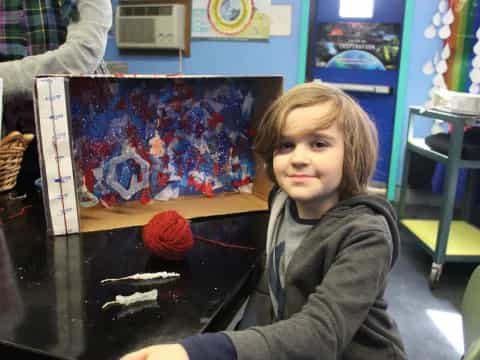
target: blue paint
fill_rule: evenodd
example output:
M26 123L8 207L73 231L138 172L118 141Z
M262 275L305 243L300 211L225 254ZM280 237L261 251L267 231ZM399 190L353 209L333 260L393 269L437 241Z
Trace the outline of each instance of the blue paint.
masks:
M96 79L94 87L91 79L77 78L69 80L73 136L75 140L74 146L75 162L78 172L84 176L86 186L95 196L108 204L123 200L141 200L147 198L164 197L166 192L176 191L180 195L203 194L211 197L215 193L236 191L240 187L251 183L255 173L251 136L253 130L248 116L255 103L255 84L250 80L222 78L156 79L123 78L109 79ZM89 88L88 96L83 89ZM86 102L90 106L82 106Z
M293 0L274 0L272 4L287 4L292 6L292 32L290 37L272 37L267 41L256 41L202 40L192 39L191 48L191 56L183 59L183 74L190 74L252 75L284 75L284 89L289 89L295 85L297 80L298 52L300 41L300 31L301 1ZM105 59L109 61L118 61L128 63L130 73L146 74L161 73L176 73L180 70L178 57L170 57L160 56L152 52L148 54L142 53L120 53L115 43L115 39L111 36L108 41ZM112 0L112 7L116 7L118 0Z
M355 92L350 94L357 99L362 107L369 113L375 122L379 133L380 148L379 153L379 159L373 180L386 183L388 179L392 141L395 107L395 90L397 85L398 71L394 70L366 70L352 69L320 68L314 66L311 72L313 77L326 82L385 85L394 89L390 95L380 94L370 94ZM327 22L345 22L349 21L366 23L371 22L380 23L403 24L404 0L375 1L374 15L373 19L346 19L339 18L339 0L317 0L316 17L316 24ZM314 42L315 44L317 35L315 33Z

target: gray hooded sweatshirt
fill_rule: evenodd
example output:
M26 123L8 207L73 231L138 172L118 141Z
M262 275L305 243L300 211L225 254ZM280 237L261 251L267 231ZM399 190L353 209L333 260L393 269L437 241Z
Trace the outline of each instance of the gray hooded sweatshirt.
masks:
M388 314L384 296L388 275L398 255L400 241L395 212L390 204L381 197L370 195L358 195L340 202L327 212L311 229L295 251L286 270L284 282L284 303L281 320L277 316L271 296L271 287L268 283L269 276L267 268L248 304L247 311L255 311L258 326L241 331L225 332L235 348L238 360L339 359L385 360L390 359L407 359L397 326ZM287 201L285 192L277 191L272 199L267 241L267 255L272 252L275 232Z

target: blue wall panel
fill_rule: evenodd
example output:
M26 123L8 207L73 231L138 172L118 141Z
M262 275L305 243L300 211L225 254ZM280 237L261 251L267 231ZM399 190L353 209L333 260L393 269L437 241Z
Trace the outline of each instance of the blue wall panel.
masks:
M328 82L343 83L386 85L392 89L392 93L388 95L382 94L370 94L354 92L349 93L358 100L364 109L368 112L375 122L378 130L380 143L379 158L374 176L374 180L384 183L388 181L394 122L396 88L397 86L398 70L358 70L318 67L312 66L311 73L313 78ZM403 24L404 0L375 1L374 15L372 19L343 19L339 17L339 0L316 0L316 11L315 26L318 27L320 23L353 22L365 22ZM312 57L315 53L316 35L317 29L314 29L313 46Z
M191 49L191 57L183 59L183 73L190 74L252 75L273 74L283 75L285 80L284 84L286 89L295 85L297 76L300 21L300 0L275 0L271 4L288 4L292 6L292 32L290 37L272 37L267 41L209 40L192 40ZM178 57L167 57L145 52L131 53L120 52L116 46L113 33L108 42L106 54L106 61L119 61L129 63L129 73L149 74L154 73L176 73L180 70ZM117 0L111 0L114 7L118 4Z

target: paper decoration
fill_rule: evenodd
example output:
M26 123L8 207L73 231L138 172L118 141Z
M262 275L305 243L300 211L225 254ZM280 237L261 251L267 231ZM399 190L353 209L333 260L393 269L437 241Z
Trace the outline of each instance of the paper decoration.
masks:
M472 82L469 88L469 92L473 94L478 94L480 91L480 52L480 26L475 34L477 40L473 48L473 51L475 55L472 61L472 70L469 74L469 77Z
M480 91L480 87L478 83L472 83L469 88L469 93L476 94L478 94Z
M442 74L442 75L446 72L448 68L447 69L447 64L445 60L441 60L436 66L435 69L438 74Z
M479 41L474 45L473 50L474 54L478 56L480 56L480 41Z
M430 26L426 28L424 32L424 36L428 39L433 39L437 34L437 33L436 29L434 25L430 25Z
M447 42L444 47L441 53L441 58L444 60L448 60L451 54L451 52L449 44Z
M448 25L443 25L438 32L438 35L440 39L445 40L449 38L451 34L450 26Z
M233 1L217 0L193 0L192 5L192 38L217 38L240 39L268 39L270 35L270 12L271 4L270 0L237 0Z
M472 66L475 68L479 68L480 66L480 56L475 56L472 61Z
M426 75L432 75L435 71L435 69L431 60L430 60L426 63L425 63L422 69L422 72Z
M439 2L438 9L441 13L445 13L443 12L447 11L448 7L448 1L446 0L441 0Z
M446 85L443 76L441 74L437 73L438 74L434 76L433 81L434 86L440 88L446 88Z
M422 68L423 73L428 76L434 75L432 79L432 87L429 91L429 99L427 102L426 106L431 103L434 92L438 89L447 87L443 76L448 70L448 65L447 61L451 55L451 51L447 42L440 53L440 56L437 50L431 60L427 61ZM437 10L432 17L432 22L424 31L425 38L430 39L438 38L444 41L448 39L451 35L450 25L454 22L454 15L452 9L450 8L447 0L439 0Z
M442 18L442 20L443 24L447 25L451 25L454 21L454 15L452 9L450 8L445 14Z
M472 82L475 83L480 83L480 68L474 68L469 74L469 76Z

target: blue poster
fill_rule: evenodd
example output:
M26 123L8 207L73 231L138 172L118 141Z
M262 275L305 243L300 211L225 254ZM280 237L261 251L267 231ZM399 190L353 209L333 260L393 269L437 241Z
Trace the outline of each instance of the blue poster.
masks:
M315 52L315 67L321 67L343 69L376 70L397 70L400 47L400 24L367 23L353 22L345 22L343 23L318 23L318 34Z

